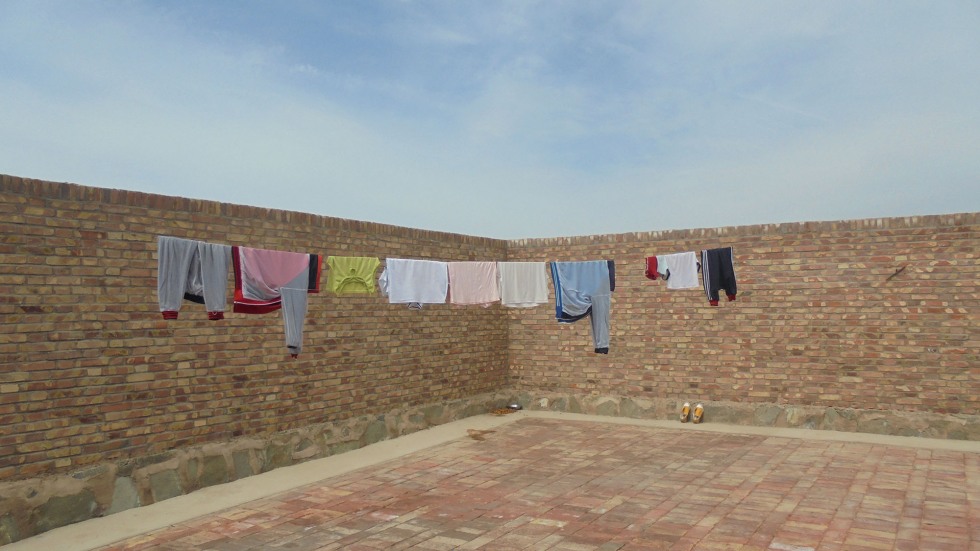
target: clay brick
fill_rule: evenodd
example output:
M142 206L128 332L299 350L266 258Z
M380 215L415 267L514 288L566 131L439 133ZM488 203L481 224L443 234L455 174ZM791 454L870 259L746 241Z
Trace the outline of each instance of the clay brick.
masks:
M534 309L521 318L511 316L510 349L511 378L529 389L588 389L613 394L634 378L629 367L651 362L670 367L671 374L658 387L666 398L776 402L795 400L822 405L850 404L858 407L929 411L919 390L906 397L889 389L887 381L913 374L918 379L926 373L934 379L963 372L976 351L943 355L931 350L949 341L958 321L949 306L958 285L976 285L966 271L950 272L952 281L941 282L930 276L928 260L956 257L947 235L978 236L976 213L956 217L918 217L910 231L851 230L879 226L859 221L803 225L819 232L793 235L795 225L684 231L512 241L509 250L510 260L575 260L599 257L617 243L617 290L613 295L613 349L608 357L590 357L578 347L563 344L588 336L554 324L547 309ZM734 245L740 286L739 301L712 309L703 306L704 294L698 291L667 291L662 283L644 279L641 268L643 256L723 245ZM905 252L916 246L936 248L925 264L910 264L915 258ZM724 366L731 366L743 375L738 390L725 383ZM807 384L814 372L829 371L817 387ZM969 398L957 401L975 415L979 403ZM897 218L882 223L896 228L913 222ZM965 256L975 261L978 255L975 245ZM588 375L597 364L604 377ZM706 383L701 374L711 373L714 382ZM870 384L878 388L869 393L862 391ZM757 337L739 342L741 334ZM889 280L903 265L906 269Z
M0 416L10 445L30 447L5 459L0 482L225 439L230 435L260 435L512 387L668 398L878 408L917 412L980 413L980 380L968 375L980 353L976 267L980 253L980 215L973 213L905 218L787 224L504 241L253 207L5 177L0 188L0 288L0 322L5 326L0 351ZM285 354L280 314L248 316L228 312L222 322L209 322L201 305L186 303L178 320L162 320L156 300L156 238L158 234L293 251L449 260L583 260L609 257L617 262L617 290L613 296L611 353L607 356L593 355L588 324L558 325L550 304L531 309L430 307L415 312L378 296L337 297L326 291L311 296L302 356L294 361ZM648 255L733 245L740 289L738 301L710 308L700 290L670 291L643 276L643 260ZM53 437L45 443L27 438L47 432Z

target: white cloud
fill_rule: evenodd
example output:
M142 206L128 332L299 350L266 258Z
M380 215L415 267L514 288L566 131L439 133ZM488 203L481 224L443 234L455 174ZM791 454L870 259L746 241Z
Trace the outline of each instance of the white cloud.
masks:
M108 187L119 187L496 237L571 235L684 227L975 210L980 203L980 127L978 10L970 4L919 4L782 3L723 4L626 2L594 5L570 3L283 5L260 14L237 13L222 17L221 7L136 2L107 7L70 3L0 3L0 121L0 172Z

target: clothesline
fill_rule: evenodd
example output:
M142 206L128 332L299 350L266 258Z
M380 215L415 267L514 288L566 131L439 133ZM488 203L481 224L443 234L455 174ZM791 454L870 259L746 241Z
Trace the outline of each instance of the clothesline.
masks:
M555 291L556 320L565 324L589 317L596 353L608 353L611 294L615 289L615 263L610 260L555 262L533 261L446 261L388 258L377 282L381 292L393 304L405 304L418 309L424 304L490 305L499 301L504 307L527 308L550 302L547 283L549 271ZM230 264L234 271L234 312L256 315L282 309L289 354L296 358L302 349L302 330L307 311L308 294L319 292L323 258L318 255L223 245L166 236L158 236L158 299L161 313L166 320L177 320L182 300L206 304L209 320L223 320L227 297L227 271ZM697 274L701 272L704 290L711 306L718 306L720 289L725 291L729 301L735 301L736 287L732 248L701 250L700 263L694 251L647 257L645 275L651 279L667 279L667 289L697 288ZM327 289L337 294L372 294L376 292L374 275L381 262L375 257L329 256Z

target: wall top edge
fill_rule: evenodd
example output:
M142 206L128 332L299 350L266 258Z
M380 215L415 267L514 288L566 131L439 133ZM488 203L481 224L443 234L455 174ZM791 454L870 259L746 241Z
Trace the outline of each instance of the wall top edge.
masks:
M774 234L792 234L849 231L864 231L966 226L980 225L980 212L965 212L961 213L916 215L912 216L823 221L790 222L708 228L675 229L562 237L528 238L508 240L508 245L521 247L534 246L570 245L599 242L626 242L668 240L674 241L693 238L751 236Z
M843 220L790 222L708 228L676 229L575 236L513 239L509 240L406 227L396 225L260 207L118 189L101 188L66 182L54 182L0 174L0 192L65 200L86 201L226 216L263 218L273 221L332 228L344 231L403 236L410 235L414 238L450 239L473 243L526 247L603 242L626 242L656 240L678 240L694 238L748 236L769 234L880 230L980 225L980 212L970 212Z
M447 238L456 241L504 246L507 240L415 228L382 223L349 219L309 213L172 196L136 191L102 188L66 182L54 182L0 174L0 193L6 193L72 201L84 201L167 210L177 210L186 212L222 216L259 218L277 222L324 227L346 231L398 236L403 237L407 235L414 238L443 240Z

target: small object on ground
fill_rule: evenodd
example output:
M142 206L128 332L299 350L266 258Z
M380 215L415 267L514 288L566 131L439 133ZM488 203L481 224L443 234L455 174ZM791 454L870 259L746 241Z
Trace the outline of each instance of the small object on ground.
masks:
M685 402L682 407L680 415L680 422L685 423L689 420L691 408L689 403Z
M697 424L702 422L704 410L703 406L700 402L694 407L693 420L692 418L693 423Z
M495 432L494 430L485 430L471 429L467 429L468 434L470 438L474 440L481 441L485 440L485 435Z
M503 415L513 413L521 410L524 408L518 403L511 403L505 407L493 409L489 413L496 415Z

